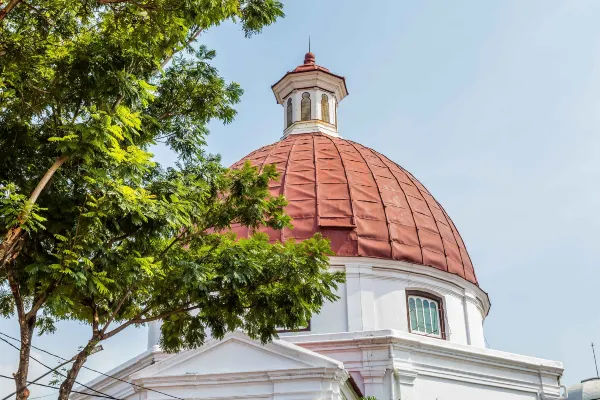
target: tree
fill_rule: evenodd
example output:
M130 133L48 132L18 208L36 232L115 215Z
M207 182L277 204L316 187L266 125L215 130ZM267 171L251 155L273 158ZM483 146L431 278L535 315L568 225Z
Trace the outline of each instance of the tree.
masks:
M284 212L285 199L269 195L268 182L278 176L272 165L259 171L248 164L238 170L228 170L203 149L207 123L214 118L229 123L243 92L236 83L226 83L209 63L216 54L202 46L194 50L191 45L203 31L226 20L238 21L247 37L283 16L282 4L274 0L9 0L0 11L0 307L3 317L16 316L20 330L20 360L15 376L17 399L24 399L33 333L54 333L57 320L79 320L90 324L90 337L79 352L60 387L59 399L67 399L81 367L97 344L130 326L163 319L161 344L168 352L202 345L207 328L215 338L240 327L252 337L268 342L276 333L276 326L292 329L306 324L312 313L317 312L325 301L336 300L335 289L344 276L328 271L329 242L318 236L300 243L270 244L264 234L238 240L228 232L232 224L280 229L291 224ZM178 167L165 169L153 161L150 146L162 142L178 155Z

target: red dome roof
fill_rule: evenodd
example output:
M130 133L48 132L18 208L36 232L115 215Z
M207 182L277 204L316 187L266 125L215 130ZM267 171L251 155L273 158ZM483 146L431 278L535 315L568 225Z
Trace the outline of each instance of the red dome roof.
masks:
M378 152L354 142L321 134L293 134L276 143L260 148L233 165L233 169L240 166L247 160L257 167L274 163L281 175L279 181L270 183L272 195L285 195L289 203L285 211L293 218L294 230L286 229L279 231L263 228L273 241L284 241L290 238L301 240L308 238L319 232L331 240L332 250L339 256L356 256L398 260L429 266L458 275L477 285L475 273L464 243L449 216L423 185L404 169ZM248 236L248 229L236 225L233 229L239 236Z

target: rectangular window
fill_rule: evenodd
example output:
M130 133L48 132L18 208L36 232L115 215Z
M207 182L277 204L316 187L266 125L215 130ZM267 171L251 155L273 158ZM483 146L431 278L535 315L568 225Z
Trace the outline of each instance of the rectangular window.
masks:
M407 298L408 302L408 310L410 331L418 334L440 338L444 338L443 325L443 311L441 307L441 301L439 300L423 296L419 294L408 294Z

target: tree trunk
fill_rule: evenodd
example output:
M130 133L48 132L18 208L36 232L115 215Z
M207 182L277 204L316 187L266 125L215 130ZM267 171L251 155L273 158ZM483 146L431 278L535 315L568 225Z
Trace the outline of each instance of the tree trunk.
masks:
M10 229L9 230L0 244L0 268L4 268L9 262L15 258L18 253L18 249L22 236L23 231L22 228L17 226Z
M0 244L0 268L4 268L6 264L13 260L18 256L21 247L20 245L24 231L21 226L25 223L29 217L28 213L18 216L20 226L11 227ZM53 164L42 177L34 190L29 197L28 201L31 205L35 204L42 191L47 185L57 170L67 161L68 157L65 155L57 157Z
M26 392L30 355L32 342L31 342L35 326L36 319L35 315L26 320L19 320L20 328L20 337L21 341L19 363L18 369L14 376L16 387L16 400L26 400L29 394Z
M61 385L59 391L58 400L68 400L74 385L78 374L89 356L96 346L98 340L92 338L85 347L77 356L72 366L68 372L67 376Z

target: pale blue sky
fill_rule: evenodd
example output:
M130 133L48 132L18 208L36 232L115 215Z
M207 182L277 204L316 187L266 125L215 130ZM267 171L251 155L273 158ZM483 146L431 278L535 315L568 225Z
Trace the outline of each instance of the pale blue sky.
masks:
M563 361L566 368L563 383L569 385L595 374L589 342L600 342L600 318L596 309L600 271L599 239L600 173L600 27L600 3L596 0L538 0L468 1L382 0L375 2L340 0L291 0L286 2L287 17L252 39L244 39L239 27L227 23L204 34L199 41L217 50L215 65L227 79L239 82L245 90L237 119L228 126L213 124L208 150L222 154L225 164L231 164L258 147L279 140L282 128L282 112L269 87L286 72L302 62L310 33L317 63L346 78L350 94L339 106L339 126L342 136L380 151L412 172L446 208L466 242L482 288L490 294L492 309L484 327L490 348ZM106 371L146 349L146 329L130 329L104 344L105 351L93 356L88 365ZM87 328L77 324L63 324L56 335L36 339L35 344L68 357L87 340ZM10 375L15 369L16 352L0 342L0 374ZM0 331L17 334L15 322L0 320ZM156 155L163 163L172 163L172 156L160 148ZM9 392L13 385L0 379L0 394ZM39 375L44 369L33 365L31 376ZM95 377L85 371L82 381ZM52 363L51 357L41 356L44 361ZM39 390L32 397L50 392Z

